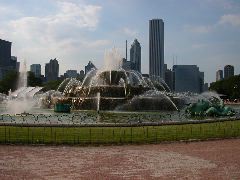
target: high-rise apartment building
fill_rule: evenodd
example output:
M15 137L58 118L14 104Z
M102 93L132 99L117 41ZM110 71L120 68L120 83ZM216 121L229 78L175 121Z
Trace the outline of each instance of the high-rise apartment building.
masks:
M234 66L230 65L226 65L224 68L224 79L226 79L232 76L234 76Z
M140 44L136 38L131 46L130 51L130 57L131 67L132 65L131 69L135 70L141 73L141 48Z
M199 71L199 68L195 65L175 65L173 66L174 78L174 91L177 92L190 92L199 93L203 92L204 78L204 73Z
M151 79L156 80L159 78L165 79L164 78L164 23L162 19L154 19L149 21L149 74Z
M67 70L65 74L64 72L64 77L67 78L77 78L78 75L77 70Z
M0 80L5 77L5 76L8 72L8 71L12 70L19 71L19 68L20 64L21 63L17 62L17 57L13 56L11 56L11 47L12 43L11 42L0 39Z
M80 70L79 76L78 77L81 82L84 80L85 75L84 70Z
M50 81L57 80L59 75L59 65L57 59L56 61L56 57L55 59L51 59L49 63L46 63L45 68L45 73L46 81Z
M34 73L35 77L39 77L37 78L41 77L41 65L39 64L32 64L30 67L30 71Z
M96 69L95 65L90 61L89 61L87 65L85 67L85 74L86 74L93 69Z
M223 79L223 70L218 70L216 73L216 81L224 80Z
M171 91L173 91L173 84L174 74L172 70L168 69L165 71L165 81Z
M11 47L12 43L11 42L0 39L0 65L1 67L5 67L10 65L11 55Z

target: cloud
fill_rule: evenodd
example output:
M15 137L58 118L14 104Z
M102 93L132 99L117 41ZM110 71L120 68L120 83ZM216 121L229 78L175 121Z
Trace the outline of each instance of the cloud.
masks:
M213 30L213 26L208 26L200 25L196 26L192 25L185 25L184 28L184 30L192 33L198 33L202 34L211 32Z
M60 13L59 13L54 16L49 18L49 20L52 20L52 23L64 23L73 24L81 28L81 27L94 28L96 27L99 21L99 12L101 9L101 7L100 6L88 5L77 5L73 3L69 2L59 2L58 5L60 9Z
M83 46L89 47L92 48L98 48L102 46L106 46L110 44L111 42L108 40L97 40L95 41L88 42L84 41L82 42Z
M214 5L215 6L219 6L223 8L224 9L230 10L233 9L237 8L237 3L234 2L230 0L207 0L207 2Z
M100 19L101 6L93 5L89 5L63 1L58 1L55 5L55 13L49 15L47 14L39 16L34 16L22 15L11 20L5 21L0 19L1 26L0 29L0 37L13 42L13 54L17 56L21 59L26 58L31 59L31 63L38 63L47 62L51 58L56 57L63 60L68 61L68 63L62 62L62 64L80 64L79 59L88 60L87 56L87 52L91 52L94 48L105 49L101 46L109 45L110 41L103 39L91 39L86 35L93 32L97 29ZM5 12L12 12L11 7L1 7L0 10L5 8ZM60 67L64 72L63 67Z
M135 30L131 29L127 27L126 27L121 30L121 31L128 36L134 37L139 33Z
M224 25L229 24L235 27L236 27L240 26L240 14L226 14L222 16L221 16L217 22L216 22L211 25L196 25L198 26L192 25L185 25L184 28L185 31L193 33L204 34L214 31L220 27L220 26Z
M9 28L13 30L13 34L20 36L27 39L36 38L40 38L45 40L50 39L57 38L60 40L69 37L69 29L88 29L92 30L96 28L98 24L99 20L99 12L102 8L100 6L86 5L79 5L68 2L58 2L59 11L56 14L42 17L28 17L28 16L13 20L8 24Z
M220 24L229 24L233 26L240 26L240 14L227 14L225 15L224 15L220 18L219 23Z
M191 48L192 47L194 49L199 49L206 48L210 45L202 43L198 43L196 44L192 44Z
M0 4L0 19L3 19L7 17L15 17L23 15L20 10L16 9L15 7L9 6L5 6ZM11 8L11 12L10 10Z

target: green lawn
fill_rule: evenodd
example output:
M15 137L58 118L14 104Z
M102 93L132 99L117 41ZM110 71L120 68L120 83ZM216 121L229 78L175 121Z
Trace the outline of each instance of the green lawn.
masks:
M240 137L240 119L235 121L230 121L209 123L195 124L170 125L156 126L123 127L32 127L10 126L0 126L0 143L10 143L14 144L18 143L29 144L113 144L136 143L156 143L164 141L174 141L196 139L224 138L235 137Z

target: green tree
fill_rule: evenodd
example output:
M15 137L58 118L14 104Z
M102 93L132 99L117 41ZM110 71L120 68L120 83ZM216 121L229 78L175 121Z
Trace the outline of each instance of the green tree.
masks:
M212 90L216 91L217 93L226 95L228 97L226 98L235 99L240 98L240 75L236 75L238 76L233 76L227 79L226 79L212 83L211 84L209 89Z
M33 87L38 86L42 86L42 82L41 78L35 77L35 74L33 72L29 71L28 72L28 86L32 86Z
M62 81L61 80L57 80L55 81L50 81L44 84L43 85L44 88L41 90L45 91L52 90L57 90L58 86L60 85Z
M5 76L0 82L0 92L3 93L8 94L8 91L11 89L13 91L17 89L17 85L19 74L17 71L12 70L8 72Z

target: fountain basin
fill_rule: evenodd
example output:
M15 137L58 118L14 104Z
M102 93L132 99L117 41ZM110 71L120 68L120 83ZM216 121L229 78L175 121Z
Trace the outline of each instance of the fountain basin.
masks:
M70 113L71 107L71 105L70 104L56 103L54 107L54 112L69 113Z

